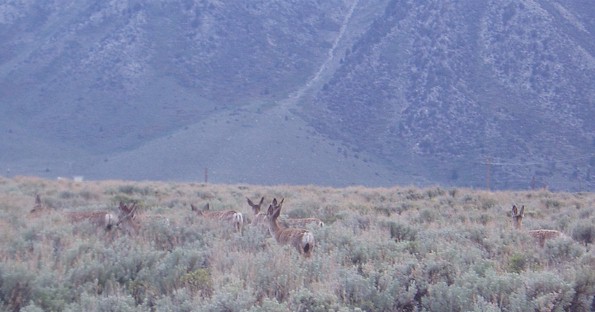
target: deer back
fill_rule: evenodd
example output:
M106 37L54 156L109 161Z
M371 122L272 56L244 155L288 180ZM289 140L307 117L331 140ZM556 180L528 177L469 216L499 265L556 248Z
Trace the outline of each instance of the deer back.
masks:
M287 219L281 220L281 223L286 227L292 228L293 227L306 227L311 224L313 224L318 227L324 227L324 222L317 218L289 218Z
M102 211L77 211L75 212L67 212L67 216L71 222L78 222L87 221L99 227L107 229L111 229L118 222L118 218L116 215Z
M104 211L82 211L68 212L67 215L71 222L76 222L87 221L99 227L110 230L115 227L123 228L129 232L138 228L135 222L136 205L134 204L130 207L120 202L119 212L117 215L113 213Z
M534 238L537 239L541 247L544 247L546 239L552 239L557 238L562 236L562 233L556 230L539 229L537 230L530 230L529 229L528 234Z
M192 211L195 211L198 215L208 219L214 220L218 220L232 225L236 230L242 232L243 228L244 219L242 213L235 211L231 210L221 211L209 211L209 204L206 205L204 210L198 210L195 206L191 204Z

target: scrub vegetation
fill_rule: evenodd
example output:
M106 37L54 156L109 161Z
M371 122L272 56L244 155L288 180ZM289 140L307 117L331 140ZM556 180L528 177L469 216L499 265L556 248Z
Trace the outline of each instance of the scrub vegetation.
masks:
M595 288L595 253L592 248L595 231L595 193L554 193L546 190L489 192L480 190L436 187L422 188L403 186L388 188L293 186L223 185L171 182L93 181L56 181L30 177L0 178L0 311L588 311L593 309ZM292 246L279 244L264 228L248 223L255 217L245 198L262 198L267 208L274 198L284 201L280 218L320 218L325 226L307 225L317 241L310 257L304 257ZM85 220L73 221L67 214L76 211L96 211L117 212L119 202L136 204L135 227L125 230L115 226L108 230ZM191 210L191 204L202 207L208 203L211 211L234 210L242 213L245 223L241 233L213 219L201 218ZM562 235L545 241L544 246L527 232L537 229L558 230ZM511 212L512 205L525 206L522 229L515 228ZM37 194L44 209L32 213Z

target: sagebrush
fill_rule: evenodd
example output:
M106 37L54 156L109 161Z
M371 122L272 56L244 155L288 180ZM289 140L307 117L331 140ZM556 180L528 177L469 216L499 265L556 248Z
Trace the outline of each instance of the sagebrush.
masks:
M403 187L388 188L292 186L219 185L192 183L109 181L52 181L30 177L0 178L1 249L0 280L1 309L7 311L442 311L586 311L593 309L595 288L595 255L592 247L595 228L595 193L554 193L543 190L531 191L487 192L482 190ZM275 198L284 200L283 213L288 217L318 217L325 226L308 226L317 240L311 258L303 258L293 246L279 245L266 229L248 224L254 215L245 198L262 198L267 206ZM73 222L65 216L69 211L116 210L120 201L137 202L139 228L133 232L100 228L89 222ZM241 212L248 223L240 233L213 220L201 218L191 211L191 204L201 207L208 203L212 211L235 210ZM541 245L524 230L549 229L559 231L564 234ZM525 205L524 229L513 228L511 206ZM31 214L37 193L47 208L43 214Z

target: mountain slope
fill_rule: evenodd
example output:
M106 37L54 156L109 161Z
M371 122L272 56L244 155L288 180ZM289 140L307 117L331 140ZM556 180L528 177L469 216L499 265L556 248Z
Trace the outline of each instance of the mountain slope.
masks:
M22 0L0 5L0 132L0 161L6 174L84 175L88 178L164 179L202 179L204 166L209 168L211 181L232 182L344 185L385 185L407 183L508 188L548 187L567 190L595 190L595 181L591 176L595 162L595 15L588 0L556 1L459 1L451 4L436 0L312 1L184 1L38 2Z
M404 153L413 153L419 167L433 167L430 174L438 181L445 183L480 185L486 180L486 165L493 164L494 183L498 187L527 187L534 176L544 184L566 185L574 177L577 184L585 181L593 164L594 138L594 51L592 41L581 41L593 37L586 23L558 3L551 1L532 2L496 1L482 3L462 1L456 3L392 1L384 13L349 51L341 67L302 114L321 131L369 150L390 162L410 166L402 161ZM558 26L567 23L567 18L574 22L564 28ZM563 10L566 20L557 15Z

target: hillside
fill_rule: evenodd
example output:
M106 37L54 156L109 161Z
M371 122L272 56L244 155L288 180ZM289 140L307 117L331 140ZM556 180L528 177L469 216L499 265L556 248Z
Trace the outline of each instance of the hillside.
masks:
M595 190L595 141L595 15L588 0L495 1L446 3L439 1L275 1L150 1L106 2L76 1L39 3L23 0L0 5L0 126L0 168L5 175L84 176L89 179L112 178L178 180L203 180L204 168L209 168L211 181L225 183L352 185L386 186L400 184L487 187L502 189L550 188L556 190Z

